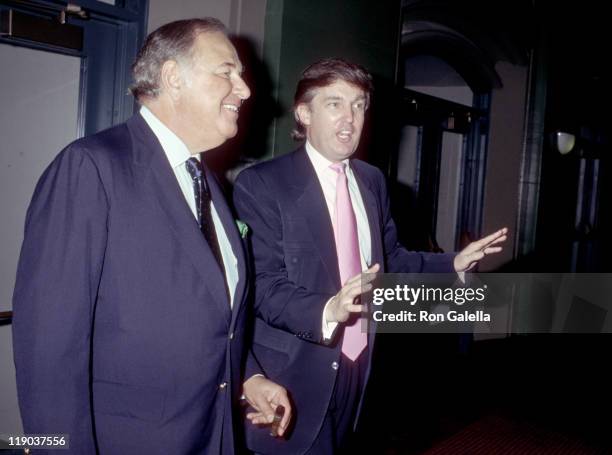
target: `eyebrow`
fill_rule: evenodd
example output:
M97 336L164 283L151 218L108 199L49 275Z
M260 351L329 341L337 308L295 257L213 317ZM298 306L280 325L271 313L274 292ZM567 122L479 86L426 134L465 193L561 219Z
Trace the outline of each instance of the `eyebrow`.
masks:
M226 67L235 68L238 72L238 73L242 75L243 74L245 70L243 66L240 64L241 65L237 65L234 63L229 61L221 64L219 67Z
M324 101L335 101L344 100L344 98L340 96L332 95L325 98L324 97ZM367 99L366 96L362 95L354 99L352 102L360 101L364 101Z

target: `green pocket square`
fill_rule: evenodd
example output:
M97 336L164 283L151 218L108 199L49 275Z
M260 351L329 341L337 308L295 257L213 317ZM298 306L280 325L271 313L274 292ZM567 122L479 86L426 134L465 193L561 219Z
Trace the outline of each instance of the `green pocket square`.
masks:
M236 223L241 236L243 239L247 237L249 230L249 228L247 224L240 220L236 220Z

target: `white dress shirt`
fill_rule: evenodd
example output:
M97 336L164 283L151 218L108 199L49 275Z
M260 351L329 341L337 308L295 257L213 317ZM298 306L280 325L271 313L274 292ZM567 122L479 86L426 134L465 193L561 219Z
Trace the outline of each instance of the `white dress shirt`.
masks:
M356 219L362 271L366 270L371 264L371 237L369 224L363 200L356 180L353 172L351 168L349 159L342 161L346 164L345 171L351 201ZM336 199L336 185L338 174L330 167L333 163L316 150L307 140L304 148L314 168L322 189L331 220L334 219ZM324 310L322 318L323 337L327 339L331 338L338 323L327 323Z
M146 107L142 105L140 113L159 141L173 171L184 196L196 220L198 216L195 204L195 197L193 189L193 181L186 168L185 162L192 156L184 142L165 125ZM225 270L224 271L230 295L230 304L232 307L238 278L237 260L223 225L214 206L214 202L211 202L211 211ZM199 160L199 154L194 156Z

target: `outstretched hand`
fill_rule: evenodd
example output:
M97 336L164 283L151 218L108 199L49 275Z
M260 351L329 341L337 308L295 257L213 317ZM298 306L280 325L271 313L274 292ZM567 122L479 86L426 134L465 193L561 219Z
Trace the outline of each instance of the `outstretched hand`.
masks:
M480 239L471 243L465 248L457 254L454 260L454 268L456 272L463 272L468 271L474 267L482 258L489 254L499 253L503 249L502 246L493 246L504 242L507 238L508 228L502 228L494 233Z

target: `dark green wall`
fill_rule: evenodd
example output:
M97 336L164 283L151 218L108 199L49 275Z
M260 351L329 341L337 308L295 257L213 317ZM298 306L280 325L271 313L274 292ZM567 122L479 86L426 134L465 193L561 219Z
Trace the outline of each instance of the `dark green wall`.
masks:
M394 86L400 22L400 0L267 0L264 49L264 58L275 88L274 96L283 114L273 122L270 129L268 157L286 153L296 148L296 143L290 139L290 132L294 125L291 109L294 92L300 73L309 64L324 57L341 57L364 66L374 75L376 88L382 93L386 93L386 86Z

